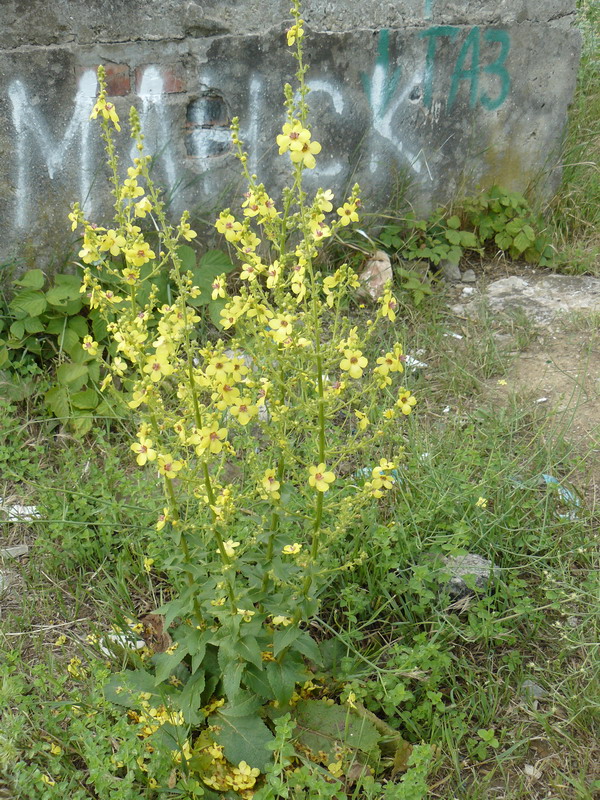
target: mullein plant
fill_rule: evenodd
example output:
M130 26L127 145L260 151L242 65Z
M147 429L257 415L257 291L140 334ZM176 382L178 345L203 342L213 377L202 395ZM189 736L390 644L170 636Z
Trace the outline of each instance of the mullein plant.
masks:
M308 118L304 33L298 0L294 0L287 39L297 63L297 87L285 86L286 121L277 140L280 156L288 161L292 178L277 202L249 171L237 118L232 123L232 141L248 185L240 209L224 209L215 223L239 259L239 289L230 294L225 275L214 280L211 297L226 301L221 314L222 338L209 343L198 337L197 286L182 262L178 248L196 237L185 212L177 225L169 224L159 189L153 184L136 109L130 110L130 130L138 152L122 181L113 137L120 121L107 96L104 69L98 69L99 95L92 116L100 121L111 177L115 213L110 227L91 223L76 204L70 216L74 229L82 227L83 292L105 318L111 343L105 351L91 338L82 345L105 364L104 392L120 385L138 422L131 458L142 468L156 470L163 480L164 504L156 526L165 541L160 569L172 585L171 599L161 608L173 642L166 652L154 654L139 671L116 676L110 696L142 713L199 729L223 699L228 709L244 702L264 734L259 706L272 702L286 708L298 686L308 680L307 661L319 663L319 650L308 625L318 611L320 593L338 572L368 558L368 549L339 560L350 531L368 541L368 530L360 530L367 510L395 486L402 452L399 435L385 435L413 411L416 400L402 384L404 356L399 342L370 361L367 356L396 318L396 301L389 285L361 330L348 317L348 299L359 287L358 275L345 263L331 275L320 272L319 251L338 230L359 220L359 186L338 206L331 191L320 189L310 198L303 187L304 171L314 169L321 147L313 138ZM176 291L171 303L160 305L154 281L166 270ZM392 453L380 443L396 439L399 445ZM139 220L152 225L152 235L144 234ZM183 762L193 758L188 739Z

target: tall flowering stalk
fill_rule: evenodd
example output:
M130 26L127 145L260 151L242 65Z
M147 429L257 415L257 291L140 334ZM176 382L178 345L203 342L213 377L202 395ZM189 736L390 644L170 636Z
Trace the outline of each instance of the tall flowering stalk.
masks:
M297 0L293 3L294 24L286 34L297 63L297 89L285 85L286 122L277 138L280 156L290 161L291 183L278 202L248 169L237 118L232 122L232 137L248 186L239 210L224 209L214 224L239 259L239 290L231 295L225 274L213 280L212 298L226 301L221 314L222 337L215 341L202 341L197 334L199 290L193 272L183 268L180 246L196 238L185 212L177 226L168 222L160 192L151 179L137 112L131 108L130 129L139 153L121 181L113 137L120 121L108 99L103 69L98 70L100 93L92 116L99 117L111 170L115 210L113 228L90 223L76 204L71 215L73 227L82 226L83 291L105 318L112 344L103 353L95 341L86 342L105 362L104 390L111 391L118 382L138 420L136 441L130 446L138 466L157 470L164 486L164 503L156 528L179 548L174 554L166 542L160 568L170 576L174 596L163 608L174 642L171 652L154 657L158 680L176 679L185 686L205 675L205 693L182 690L181 709L189 722L212 694L224 695L232 704L242 689L287 704L297 683L306 678L304 657L318 661L319 651L306 626L318 609L319 591L336 570L352 568L352 562L338 559L348 530L361 525L362 509L377 502L394 487L402 446L384 452L385 431L412 412L416 399L401 384L404 361L400 342L369 361L382 329L395 321L396 302L389 285L363 330L353 327L347 313L347 298L360 286L356 273L345 263L332 274L322 274L319 259L321 248L338 230L359 220L359 186L338 207L330 190L319 189L311 199L304 190L304 173L314 168L321 149L310 128L303 56L304 30ZM166 273L175 291L170 303L159 302L158 278ZM150 233L142 232L142 223L150 223ZM357 560L369 558L367 547Z

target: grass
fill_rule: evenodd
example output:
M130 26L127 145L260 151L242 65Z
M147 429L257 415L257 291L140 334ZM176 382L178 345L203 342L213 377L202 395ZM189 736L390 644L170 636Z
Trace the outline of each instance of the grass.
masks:
M599 718L597 612L598 553L594 518L582 507L572 520L558 493L539 478L547 472L568 483L576 458L541 410L533 414L506 390L499 401L496 381L509 372L510 356L497 343L492 319L463 325L460 340L446 334L456 327L438 296L417 313L404 308L409 349L429 366L410 376L410 384L423 400L419 414L410 418L403 434L387 443L390 449L407 448L397 493L367 546L360 524L349 534L342 551L366 552L363 564L339 574L326 592L316 630L334 642L339 662L329 680L332 694L352 692L367 707L412 742L431 742L438 750L428 778L430 798L593 798L600 783L597 775ZM108 789L113 749L98 740L125 742L126 720L102 699L101 686L108 671L90 634L104 634L125 617L137 618L161 603L162 580L145 572L142 559L162 546L151 527L156 486L139 471L132 472L122 435L98 430L86 445L72 438L50 438L44 421L15 425L16 406L5 405L2 412L5 482L12 496L39 505L42 519L13 528L4 523L5 539L32 542L29 562L3 566L19 573L17 586L3 606L0 687L3 721L0 755L7 795L13 797L139 797L140 785ZM446 576L438 560L467 552L480 554L502 570L492 590L454 605L444 590ZM542 686L546 696L534 702L522 688L526 679ZM127 742L125 759L138 759L143 749L138 740ZM355 791L356 797L373 798L366 787ZM52 777L57 787L41 783L43 774ZM487 499L486 508L476 506L479 496ZM84 674L71 659L81 659ZM88 710L73 713L73 704Z
M556 235L559 266L566 272L572 274L590 273L596 275L600 274L600 209L597 199L600 195L600 5L597 0L578 0L579 25L582 31L583 48L576 92L570 111L568 129L563 154L563 174L562 185L551 206L551 223Z

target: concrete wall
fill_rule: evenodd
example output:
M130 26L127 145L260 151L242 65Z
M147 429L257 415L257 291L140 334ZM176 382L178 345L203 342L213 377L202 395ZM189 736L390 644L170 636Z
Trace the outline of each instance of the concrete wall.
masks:
M95 67L101 62L108 68L110 92L123 118L132 103L139 107L150 150L157 155L157 178L169 192L174 212L189 207L193 215L207 219L241 189L237 163L231 154L228 125L232 116L239 115L252 167L267 185L281 184L287 159L277 158L274 138L284 119L282 83L290 78L295 64L285 44L284 30L290 25L289 0L85 0L0 0L0 260L15 255L43 264L62 258L75 243L66 220L69 204L78 198L99 222L108 200L98 125L88 120L96 91ZM358 180L378 211L384 206L398 180L410 179L414 199L422 210L441 202L466 185L497 183L522 190L539 180L542 193L556 184L558 151L576 76L581 37L573 27L576 0L305 0L314 138L323 143L323 152L308 182L342 191ZM130 148L124 132L120 152L128 156Z

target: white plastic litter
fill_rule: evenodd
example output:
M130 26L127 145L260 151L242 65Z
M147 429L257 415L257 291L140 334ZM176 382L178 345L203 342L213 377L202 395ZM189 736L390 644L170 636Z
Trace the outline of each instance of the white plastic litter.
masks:
M0 498L0 511L5 512L9 521L26 521L41 517L36 506L32 506L17 504L6 505L4 498Z
M409 368L413 371L417 369L426 368L429 364L424 363L409 355L406 355L404 362L405 367Z

